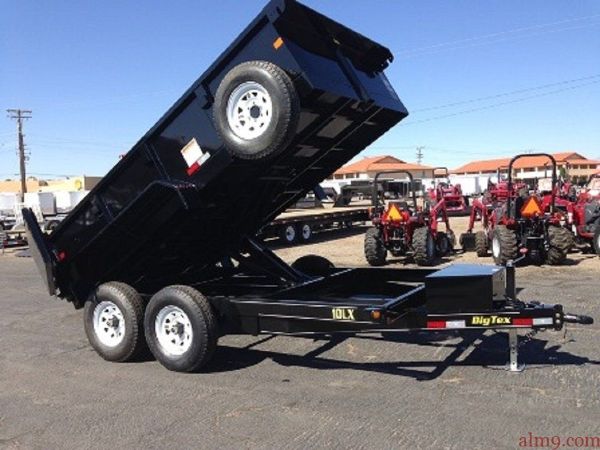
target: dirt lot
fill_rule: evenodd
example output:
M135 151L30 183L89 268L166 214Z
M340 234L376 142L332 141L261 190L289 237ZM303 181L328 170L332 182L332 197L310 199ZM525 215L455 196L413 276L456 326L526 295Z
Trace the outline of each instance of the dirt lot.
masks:
M45 295L32 259L0 255L0 448L101 448L117 446L124 448L305 448L327 447L360 448L519 448L519 442L532 436L569 438L600 435L600 351L598 345L600 326L570 326L567 333L544 332L523 343L520 356L530 365L523 374L511 374L501 369L507 358L506 334L493 332L458 335L401 334L386 342L379 334L329 340L280 337L228 336L222 339L213 364L205 374L179 374L166 371L155 361L125 364L107 363L96 355L85 339L80 311ZM565 267L518 268L518 283L522 298L564 303L566 309L600 318L600 257L574 253ZM361 229L330 241L325 234L315 244L275 250L288 262L306 253L321 253L339 265L364 266ZM456 255L459 261L475 260L471 255Z

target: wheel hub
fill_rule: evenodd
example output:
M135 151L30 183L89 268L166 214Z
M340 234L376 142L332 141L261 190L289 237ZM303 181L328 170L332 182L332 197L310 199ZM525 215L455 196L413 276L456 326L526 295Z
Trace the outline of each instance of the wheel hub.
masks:
M93 315L93 321L94 331L99 341L104 345L108 347L115 347L121 343L125 335L125 323L123 315L121 311L115 303L108 301L102 301L95 307Z
M228 123L231 129L239 138L247 140L255 139L263 134L267 129L272 119L273 108L271 98L267 91L263 86L256 82L246 82L239 85L231 94L228 100L226 112Z
M161 309L157 315L155 321L155 331L157 338L159 344L164 353L171 355L180 355L186 352L190 348L193 338L193 329L188 315L180 308L173 305L168 305Z

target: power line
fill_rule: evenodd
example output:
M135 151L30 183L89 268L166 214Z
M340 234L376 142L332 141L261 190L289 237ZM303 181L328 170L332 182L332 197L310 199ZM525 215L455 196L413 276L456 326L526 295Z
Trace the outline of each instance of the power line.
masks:
M512 38L497 39L490 41L490 39L549 27L559 25L597 18L600 17L600 13L595 15L584 16L576 18L519 28L477 36L420 47L402 51L400 53L404 58L408 58L442 51L466 48L478 45L484 45L508 40L540 35L548 33L571 30L588 26L598 25L598 23L593 23L572 27L563 28L538 32ZM469 45L461 45L459 44L472 43ZM478 42L478 41L488 40L485 42Z
M7 109L8 117L17 121L18 143L18 150L20 170L21 186L21 202L24 202L25 193L27 192L26 177L26 162L25 147L23 129L23 121L31 118L32 110L12 109Z
M551 87L583 81L600 78L600 74L588 76L574 79L566 80L548 84L535 86L497 94L481 97L460 101L453 102L435 106L411 110L412 113L448 108L455 106L472 103L518 94L545 89Z
M596 80L588 83L581 84L576 86L572 86L543 93L520 98L508 101L500 102L493 104L447 114L410 122L401 122L400 126L407 126L422 123L438 120L485 110L492 109L506 105L526 101L532 99L546 96L591 85L600 83L600 80Z

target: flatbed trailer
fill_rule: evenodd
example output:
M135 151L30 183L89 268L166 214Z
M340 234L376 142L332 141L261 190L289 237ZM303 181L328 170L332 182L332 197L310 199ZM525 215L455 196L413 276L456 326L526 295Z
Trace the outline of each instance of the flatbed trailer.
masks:
M312 238L314 233L326 230L330 230L338 228L349 228L353 226L357 223L363 223L369 221L369 210L368 201L361 205L357 204L353 206L331 207L325 206L321 208L290 208L264 227L259 234L263 238L278 236L281 241L289 245L297 243L308 243Z
M320 181L354 157L408 114L383 72L393 59L390 50L293 0L272 0L215 62L85 198L49 235L42 232L31 210L23 209L31 251L48 292L83 309L84 328L92 347L109 361L129 361L149 350L166 369L195 372L210 362L220 336L230 333L305 335L405 330L476 329L504 329L510 332L511 368L517 371L516 332L525 329L561 329L566 322L591 323L591 318L565 313L561 306L519 301L515 293L514 267L458 265L438 270L356 269L336 268L324 258L309 254L289 266L253 237L259 230L308 193Z

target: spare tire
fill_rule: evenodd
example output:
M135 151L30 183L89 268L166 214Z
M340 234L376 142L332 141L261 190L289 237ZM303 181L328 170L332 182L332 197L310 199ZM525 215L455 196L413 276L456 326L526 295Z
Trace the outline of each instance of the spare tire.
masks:
M294 269L304 274L311 276L324 276L330 274L335 267L333 263L326 258L318 255L310 254L299 258L290 266Z
M238 65L229 71L222 80L216 92L213 110L213 119L215 127L228 151L237 158L249 160L256 160L276 154L287 147L296 133L300 111L300 102L293 83L285 71L276 65L265 61L250 61Z

